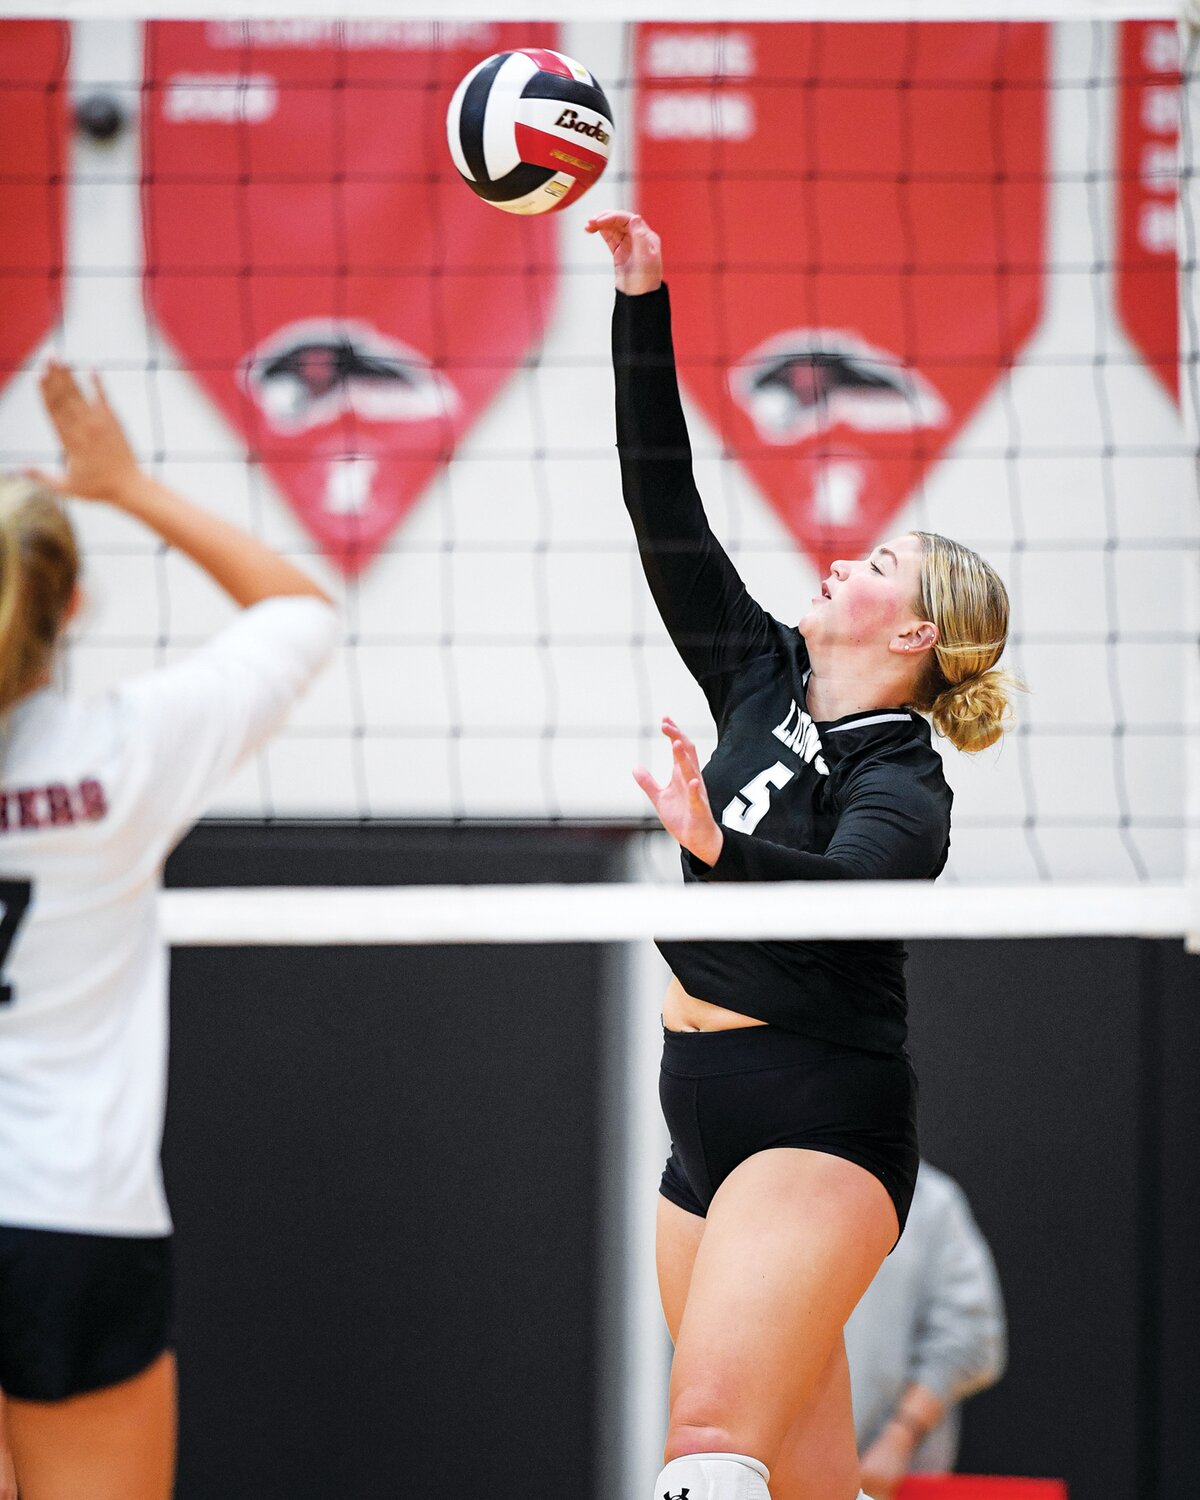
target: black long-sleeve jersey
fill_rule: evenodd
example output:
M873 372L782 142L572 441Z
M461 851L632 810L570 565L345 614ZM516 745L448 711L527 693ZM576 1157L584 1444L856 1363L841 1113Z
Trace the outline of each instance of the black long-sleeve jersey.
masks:
M613 325L617 428L624 498L635 527L645 573L657 606L679 654L705 693L718 730L718 746L703 772L710 803L724 833L723 850L712 868L683 850L684 880L792 880L933 879L948 858L951 796L926 720L909 709L873 710L815 723L805 709L808 652L800 631L773 618L754 601L709 526L693 477L690 446L675 373L667 287L654 293L617 297ZM897 1052L906 1037L905 948L899 941L673 941L657 945L683 986L693 996L780 1027L871 1051Z

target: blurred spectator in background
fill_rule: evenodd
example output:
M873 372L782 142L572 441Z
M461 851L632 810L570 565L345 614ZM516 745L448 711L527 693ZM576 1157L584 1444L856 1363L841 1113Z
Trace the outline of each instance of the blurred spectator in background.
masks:
M906 1473L947 1473L955 1468L960 1434L959 1402L999 1380L1006 1361L1006 1328L1002 1298L993 1259L960 1187L948 1176L922 1160L909 1219L900 1243L886 1260L845 1326L845 1340L850 1369L856 1434L862 1465L862 1487L871 1500L891 1500Z

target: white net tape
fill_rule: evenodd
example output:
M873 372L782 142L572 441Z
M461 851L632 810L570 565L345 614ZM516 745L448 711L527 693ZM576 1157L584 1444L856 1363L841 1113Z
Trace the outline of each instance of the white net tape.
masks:
M186 946L597 942L711 939L844 939L1084 936L1180 937L1187 929L1188 910L1183 886L1055 886L1050 893L1038 887L966 886L940 888L919 882L856 882L852 887L839 883L751 884L680 888L643 884L607 884L176 890L164 894L163 921L169 941Z

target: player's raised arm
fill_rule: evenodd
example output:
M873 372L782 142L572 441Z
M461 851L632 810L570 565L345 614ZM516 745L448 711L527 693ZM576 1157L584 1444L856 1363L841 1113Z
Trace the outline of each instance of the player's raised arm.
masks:
M611 333L616 391L616 425L624 499L635 529L644 570L660 615L684 663L703 688L716 717L722 712L728 675L749 657L769 649L771 620L750 597L733 564L711 530L693 477L691 449L678 389L667 288L662 279L661 240L640 215L614 211L589 220L587 230L601 235L613 256L617 293Z
M145 472L140 466L99 379L93 375L90 392L84 390L69 367L54 360L48 364L39 382L44 405L64 450L64 472L58 475L35 471L30 475L59 495L107 502L144 523L167 543L185 553L243 608L273 597L305 596L328 597L312 578L249 533L189 501Z

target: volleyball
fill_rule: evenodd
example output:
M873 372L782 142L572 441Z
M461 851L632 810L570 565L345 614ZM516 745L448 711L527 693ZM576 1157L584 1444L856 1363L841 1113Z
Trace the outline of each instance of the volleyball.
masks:
M613 134L612 111L604 92L590 71L568 56L548 49L531 48L498 53L483 60L466 74L454 92L447 114L447 135L454 164L468 186L479 198L508 213L531 216L555 211L578 199L601 176L609 157Z

